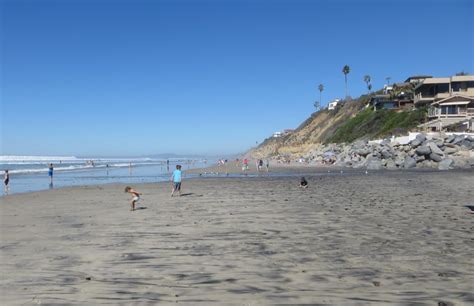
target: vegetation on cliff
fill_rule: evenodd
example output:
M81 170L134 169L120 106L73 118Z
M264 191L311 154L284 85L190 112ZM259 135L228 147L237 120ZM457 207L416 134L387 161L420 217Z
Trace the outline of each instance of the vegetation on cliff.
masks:
M414 128L423 121L426 116L426 109L417 109L410 111L394 112L396 111L383 109L382 110L374 111L369 107L349 120L338 128L333 135L326 140L326 143L332 143L351 142L363 138L367 139L382 138L387 136L404 134Z

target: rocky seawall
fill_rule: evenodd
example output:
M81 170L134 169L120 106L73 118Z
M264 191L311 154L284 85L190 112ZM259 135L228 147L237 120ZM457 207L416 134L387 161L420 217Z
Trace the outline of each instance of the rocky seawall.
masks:
M424 168L436 168L440 170L457 169L462 169L474 167L474 137L465 134L457 135L436 134L434 135L420 133L412 140L404 144L386 139L379 142L360 141L349 144L336 144L322 145L316 148L310 150L298 157L301 162L328 164L338 166L356 168L365 168L373 170L386 169L392 170L397 169ZM276 159L282 161L288 160L289 156L275 156Z

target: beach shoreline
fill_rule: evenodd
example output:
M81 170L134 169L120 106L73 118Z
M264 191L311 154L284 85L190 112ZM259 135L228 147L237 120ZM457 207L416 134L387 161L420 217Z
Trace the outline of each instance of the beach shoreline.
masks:
M189 179L183 182L183 196L171 198L171 183L150 183L133 185L142 195L143 201L136 212L129 212L128 195L123 192L124 184L71 187L6 196L1 199L1 272L1 296L4 304L41 303L199 303L204 304L243 303L257 304L280 303L363 304L428 304L442 302L460 305L472 303L474 299L470 282L474 276L471 259L474 242L471 236L473 217L464 206L471 202L474 195L472 184L473 171L455 171L446 172L390 171L368 173L353 172L348 175L308 175L309 189L301 190L295 176L217 177Z

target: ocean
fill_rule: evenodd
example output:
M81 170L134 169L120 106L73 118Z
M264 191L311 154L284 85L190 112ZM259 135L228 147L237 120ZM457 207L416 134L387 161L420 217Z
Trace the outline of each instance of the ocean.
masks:
M10 194L73 186L92 185L112 183L122 183L126 184L160 182L169 180L170 174L177 164L181 164L184 171L193 168L201 168L207 166L207 161L203 159L183 158L169 158L169 169L166 159L139 157L141 158L108 158L64 156L0 156L0 172L2 176L2 186L4 170L9 170L10 180L8 193ZM54 180L51 186L48 174L48 164L53 162L54 170Z

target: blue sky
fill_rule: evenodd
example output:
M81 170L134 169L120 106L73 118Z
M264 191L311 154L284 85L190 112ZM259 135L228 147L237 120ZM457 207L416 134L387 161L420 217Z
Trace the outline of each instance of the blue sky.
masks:
M363 75L372 75L374 89L382 87L388 75L395 81L401 81L410 75L421 74L448 76L460 71L474 72L473 55L473 2L468 0L426 1L128 1L19 1L1 0L1 154L38 155L72 154L77 155L141 155L169 152L188 154L218 154L242 152L279 130L296 127L314 111L313 102L320 97L316 85L324 83L323 105L331 99L344 96L344 76L341 71L346 63L352 68L348 76L349 94L355 98L366 91Z

